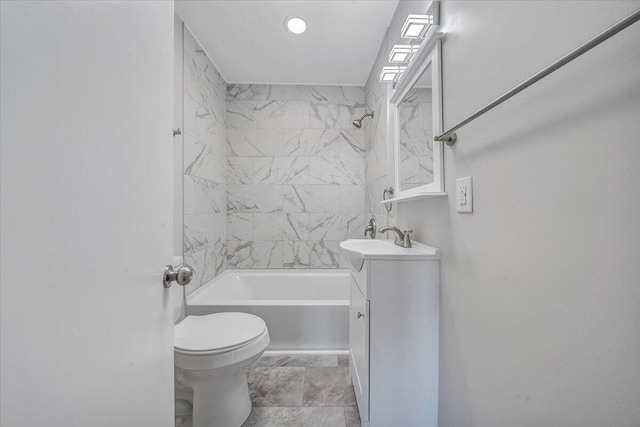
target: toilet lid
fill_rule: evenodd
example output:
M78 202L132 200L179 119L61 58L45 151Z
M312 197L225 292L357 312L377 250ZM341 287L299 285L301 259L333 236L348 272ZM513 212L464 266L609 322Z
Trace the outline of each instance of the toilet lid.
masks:
M246 313L229 312L231 313L218 313L199 316L188 316L174 327L174 348L191 352L219 350L239 346L252 341L259 337L266 329L266 324L260 317Z

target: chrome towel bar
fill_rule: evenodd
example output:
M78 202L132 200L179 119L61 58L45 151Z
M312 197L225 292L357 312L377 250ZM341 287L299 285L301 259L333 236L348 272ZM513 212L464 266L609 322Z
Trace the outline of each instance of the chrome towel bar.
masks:
M457 137L455 131L487 112L518 93L575 59L629 26L640 20L640 8L580 46L569 53L544 69L518 85L462 121L434 139L437 141L443 141L450 147L456 143Z

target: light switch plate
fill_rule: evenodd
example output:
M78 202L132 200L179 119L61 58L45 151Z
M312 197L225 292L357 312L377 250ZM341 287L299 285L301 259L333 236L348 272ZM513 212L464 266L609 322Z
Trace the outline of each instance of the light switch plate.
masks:
M472 176L460 178L456 179L456 206L458 212L473 212L473 201L472 180Z

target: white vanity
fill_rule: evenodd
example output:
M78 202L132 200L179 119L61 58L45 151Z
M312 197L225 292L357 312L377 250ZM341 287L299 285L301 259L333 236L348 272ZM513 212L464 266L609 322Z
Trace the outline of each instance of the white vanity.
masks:
M349 328L350 354L349 371L354 387L360 415L363 426L374 427L402 426L437 427L438 390L438 332L439 310L439 249L413 242L413 248L402 248L387 240L362 240L358 239L341 242L342 256L349 262L352 279Z

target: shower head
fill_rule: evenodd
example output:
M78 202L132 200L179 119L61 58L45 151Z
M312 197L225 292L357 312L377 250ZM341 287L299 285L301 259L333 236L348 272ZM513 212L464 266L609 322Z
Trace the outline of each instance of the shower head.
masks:
M374 113L372 111L371 113L367 113L359 119L354 120L352 123L354 127L358 128L358 129L362 127L362 121L364 118L369 116L373 118L374 117Z

